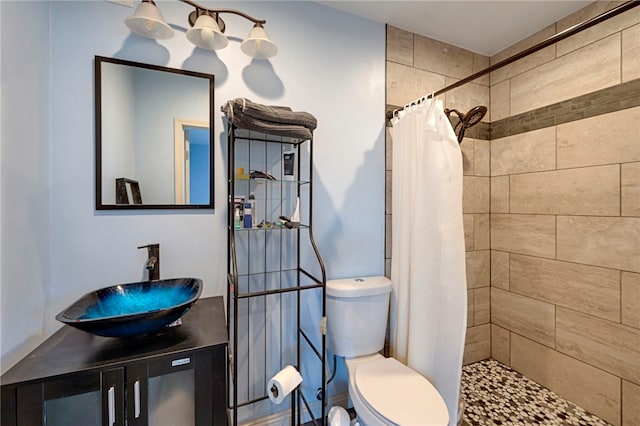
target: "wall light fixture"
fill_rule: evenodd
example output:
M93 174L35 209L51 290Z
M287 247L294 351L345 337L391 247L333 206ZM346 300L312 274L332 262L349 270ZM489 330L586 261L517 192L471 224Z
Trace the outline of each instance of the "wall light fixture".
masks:
M247 55L256 59L268 59L277 55L277 47L270 39L264 28L265 20L258 20L242 12L231 9L221 9L215 10L204 7L190 0L178 0L195 8L188 16L188 21L191 27L186 33L187 39L196 46L204 49L213 50L222 49L228 45L228 39L224 34L226 26L219 14L228 13L238 15L254 23L249 35L241 44L241 50ZM133 14L125 20L126 26L135 33L144 37L160 40L168 39L174 36L175 32L166 22L160 10L152 0L142 0Z

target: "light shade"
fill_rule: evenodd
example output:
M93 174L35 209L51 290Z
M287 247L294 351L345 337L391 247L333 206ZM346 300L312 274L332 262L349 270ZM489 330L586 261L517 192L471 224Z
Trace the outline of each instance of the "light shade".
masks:
M198 47L210 50L216 50L224 48L228 45L228 39L221 31L216 19L206 14L201 14L197 19L193 27L186 32L186 36L189 41Z
M166 22L161 12L153 2L143 1L138 6L132 16L126 18L125 23L128 28L135 33L144 37L155 39L168 39L174 36L174 31Z
M271 41L262 25L256 24L250 32L248 38L241 43L241 50L247 55L256 59L268 59L275 56L277 53L277 46Z

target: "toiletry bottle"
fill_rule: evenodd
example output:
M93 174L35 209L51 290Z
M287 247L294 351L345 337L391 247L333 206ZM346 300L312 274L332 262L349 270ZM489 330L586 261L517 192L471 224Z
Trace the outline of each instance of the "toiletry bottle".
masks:
M256 227L257 225L257 216L256 201L255 196L252 192L248 198L250 205L252 222L251 227Z
M244 203L244 228L252 228L253 224L252 216L253 216L251 207L251 203L252 202L248 201Z
M241 228L240 209L236 206L234 210L234 229L239 229Z

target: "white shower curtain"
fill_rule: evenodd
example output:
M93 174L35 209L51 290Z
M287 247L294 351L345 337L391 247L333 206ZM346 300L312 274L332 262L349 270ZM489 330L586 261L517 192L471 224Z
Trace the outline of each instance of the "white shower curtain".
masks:
M392 251L391 274L393 289L391 300L391 341L392 355L429 379L441 394L448 408L451 425L456 425L462 362L466 330L467 300L462 202L462 157L457 139L439 100L428 99L418 105L407 107L392 120Z

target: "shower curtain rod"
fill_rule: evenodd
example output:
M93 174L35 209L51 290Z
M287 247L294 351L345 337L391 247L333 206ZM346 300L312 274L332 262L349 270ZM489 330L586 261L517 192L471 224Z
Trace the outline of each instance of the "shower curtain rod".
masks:
M631 0L618 6L595 17L581 23L568 28L556 34L537 44L507 58L494 64L452 84L430 94L419 98L407 105L414 105L420 101L434 97L461 86L489 73L505 66L536 52L562 40L616 16L639 5L640 7L640 0ZM395 113L402 111L404 107L386 112L387 119L391 119Z

